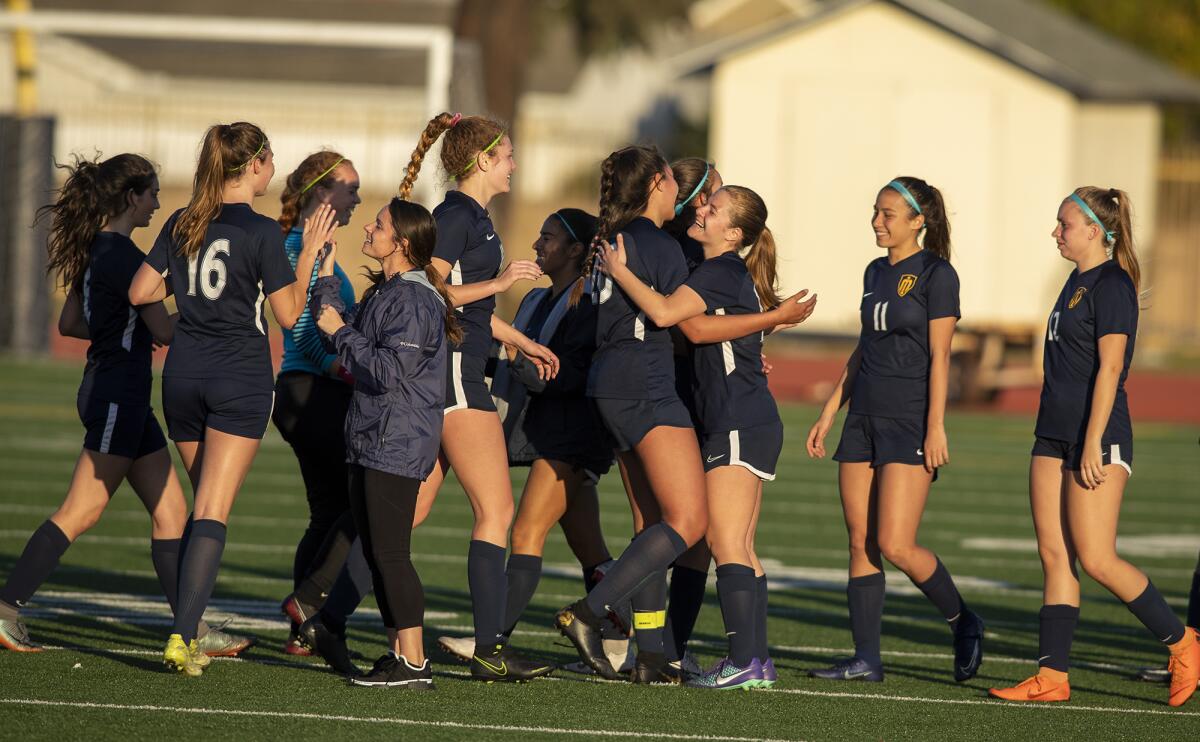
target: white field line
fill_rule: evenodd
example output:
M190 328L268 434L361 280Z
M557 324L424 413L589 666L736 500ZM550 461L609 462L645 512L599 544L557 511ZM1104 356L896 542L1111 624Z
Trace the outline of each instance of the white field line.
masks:
M736 742L755 742L758 738L715 735L699 735L652 731L641 729L624 731L493 724L478 724L450 721L429 721L390 717L366 717L298 712L293 710L283 711L263 711L207 708L167 707L144 704L142 705L60 701L36 699L0 698L0 703L12 705L107 710L159 712L175 715L180 713L220 716L275 718L291 720L302 719L318 721L352 722L421 727L429 727L500 732L616 738L643 738L649 736L666 739L685 740L706 740ZM768 742L783 742L781 739Z

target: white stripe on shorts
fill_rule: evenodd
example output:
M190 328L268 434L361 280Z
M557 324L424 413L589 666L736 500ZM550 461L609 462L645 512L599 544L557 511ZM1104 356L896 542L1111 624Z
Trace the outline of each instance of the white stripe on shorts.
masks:
M775 474L769 474L759 470L754 467L740 458L740 435L738 430L730 430L729 435L730 465L741 466L765 481L773 481L775 478Z
M1122 466L1131 477L1132 475L1132 470L1130 465L1121 458L1119 445L1115 444L1110 444L1110 463Z
M108 409L105 427L102 436L100 443L99 452L105 454L109 452L111 441L118 415L118 404L114 403L110 403Z
M462 371L461 366L463 354L460 352L451 352L450 356L451 368L451 381L455 397L455 404L444 409L445 414L469 407L462 381Z

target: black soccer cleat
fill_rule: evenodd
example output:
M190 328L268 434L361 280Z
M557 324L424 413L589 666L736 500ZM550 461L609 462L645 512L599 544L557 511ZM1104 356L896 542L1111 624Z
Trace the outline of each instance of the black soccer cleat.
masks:
M882 665L874 665L863 659L856 657L852 657L836 663L828 668L809 670L808 675L813 678L826 680L880 682L884 681L884 674Z
M582 600L562 609L555 615L554 627L574 645L582 661L601 677L610 680L625 680L623 676L616 672L604 651L600 622L588 620L591 612L584 604Z
M303 623L298 632L303 641L319 655L331 669L344 676L350 677L361 676L362 672L351 660L344 633L340 634L330 630L318 614Z
M497 644L490 648L476 647L470 662L470 671L472 679L488 682L523 682L552 673L557 668L551 663L532 660L523 657L510 647L504 644Z
M411 690L434 690L431 662L427 658L422 666L413 666L402 656L396 656L389 652L378 659L369 673L348 679L352 685L367 687L384 687Z
M633 684L656 685L676 685L681 684L682 678L680 670L672 666L663 653L639 651L637 655L635 666L630 673L630 680Z
M980 617L964 607L963 614L958 620L954 634L954 677L956 681L963 682L971 679L976 675L982 662L983 652L984 622Z

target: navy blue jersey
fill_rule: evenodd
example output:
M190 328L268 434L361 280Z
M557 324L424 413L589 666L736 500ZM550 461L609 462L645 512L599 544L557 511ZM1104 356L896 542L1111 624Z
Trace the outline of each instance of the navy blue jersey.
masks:
M679 241L680 247L686 263L689 275L696 270L705 260L705 256L703 246L698 242L685 234Z
M497 276L504 257L502 243L486 210L474 199L458 191L449 191L433 212L437 225L437 240L432 256L444 260L452 266L448 279L448 285L463 285L491 280ZM492 336L490 322L496 303L494 295L457 307L464 338L460 346L452 346L452 350L480 357L488 356L491 349Z
M959 278L949 262L925 250L921 250L891 266L886 257L877 258L868 265L864 275L864 293L860 308L862 328L860 338L861 364L853 384L850 405L850 413L889 418L923 420L927 415L930 359L928 325L931 320L949 317L959 318Z
M1044 380L1035 432L1037 436L1075 443L1083 441L1089 417L1094 384L1099 365L1098 340L1108 334L1128 335L1122 372L1119 378L1115 400L1103 436L1105 442L1127 441L1133 439L1124 384L1133 357L1139 312L1137 292L1132 280L1116 261L1110 260L1083 273L1072 271L1055 304L1049 320L1044 348Z
M82 306L90 337L87 360L79 395L102 401L149 405L152 379L151 367L152 337L137 309L128 302L129 287L145 256L128 237L114 232L99 232L90 246L90 256L81 287Z
M601 283L597 324L597 348L588 378L587 395L591 397L625 399L658 399L677 396L674 377L674 351L668 331L654 325L614 281L606 278ZM647 218L639 217L630 222L623 230L628 267L637 278L665 296L673 293L687 278L687 268L679 244Z
M779 415L762 368L763 332L724 342L695 345L692 352L695 381L695 401L699 418L705 434L744 429L779 421ZM728 252L703 262L684 283L705 301L707 315L742 315L762 312L761 304L745 262L736 252Z
M209 224L201 248L191 260L181 256L172 232L181 210L169 218L145 261L170 281L180 316L162 375L189 378L244 377L271 388L273 377L264 305L266 296L293 283L296 279L284 248L284 239L277 221L255 213L247 203L224 204L218 216Z

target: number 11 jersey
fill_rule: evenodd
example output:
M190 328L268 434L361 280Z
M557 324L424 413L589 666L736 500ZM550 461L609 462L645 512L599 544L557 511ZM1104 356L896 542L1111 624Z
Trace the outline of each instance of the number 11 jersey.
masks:
M172 234L182 210L171 215L145 260L168 281L175 297L180 316L163 372L164 377L197 378L234 377L271 387L273 376L264 307L266 296L295 282L295 274L286 256L282 231L276 221L255 212L247 203L225 204L208 227L199 252L189 260L179 254L179 244Z

